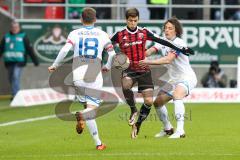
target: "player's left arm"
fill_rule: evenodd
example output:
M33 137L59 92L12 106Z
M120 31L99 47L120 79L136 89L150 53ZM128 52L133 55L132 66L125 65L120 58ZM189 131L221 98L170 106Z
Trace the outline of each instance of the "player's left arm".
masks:
M194 55L194 51L191 48L179 46L168 40L166 40L162 38L161 38L155 34L146 29L147 33L147 39L158 43L171 48L177 51L179 51L188 56L190 55Z

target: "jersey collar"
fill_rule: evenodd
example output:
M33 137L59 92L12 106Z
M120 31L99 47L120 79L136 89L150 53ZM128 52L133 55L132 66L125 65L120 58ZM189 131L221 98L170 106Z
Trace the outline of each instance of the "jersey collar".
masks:
M175 37L170 40L173 41L178 37L176 35Z
M137 26L136 30L134 31L133 32L128 29L126 25L126 29L130 34L134 34L138 32L139 27Z
M83 26L83 28L90 30L94 28L94 26Z

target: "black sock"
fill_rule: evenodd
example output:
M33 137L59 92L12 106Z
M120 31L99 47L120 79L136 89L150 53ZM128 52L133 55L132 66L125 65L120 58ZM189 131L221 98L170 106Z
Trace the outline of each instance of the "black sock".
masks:
M137 109L135 105L134 96L133 91L130 89L123 89L123 93L127 103L130 107L131 111L131 113L133 113L137 111Z
M137 121L137 125L140 126L142 122L146 119L150 112L151 108L151 106L144 104L143 104L140 110L140 113Z
M130 106L131 112L132 114L136 112L137 112L137 110L136 106Z

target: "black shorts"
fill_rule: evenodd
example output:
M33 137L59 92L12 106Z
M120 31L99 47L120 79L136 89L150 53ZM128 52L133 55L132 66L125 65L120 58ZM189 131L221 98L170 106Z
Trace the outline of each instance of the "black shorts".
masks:
M130 77L133 81L133 86L137 81L138 85L138 92L140 92L146 89L154 89L153 81L152 80L151 71L149 70L145 72L137 72L129 69L122 71L122 78L126 77Z

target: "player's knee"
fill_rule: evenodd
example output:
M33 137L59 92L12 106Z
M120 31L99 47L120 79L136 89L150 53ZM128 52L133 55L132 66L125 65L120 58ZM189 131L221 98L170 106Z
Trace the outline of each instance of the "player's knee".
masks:
M145 97L144 102L146 105L151 106L153 103L153 99L151 98L146 98Z
M185 95L176 93L173 93L173 99L182 99L186 96Z
M123 89L131 89L132 87L132 83L130 82L123 82L122 85Z
M131 89L132 86L129 84L122 84L123 90L127 90Z
M187 92L185 88L181 86L176 86L178 87L174 90L173 95L173 99L183 99L187 94Z

